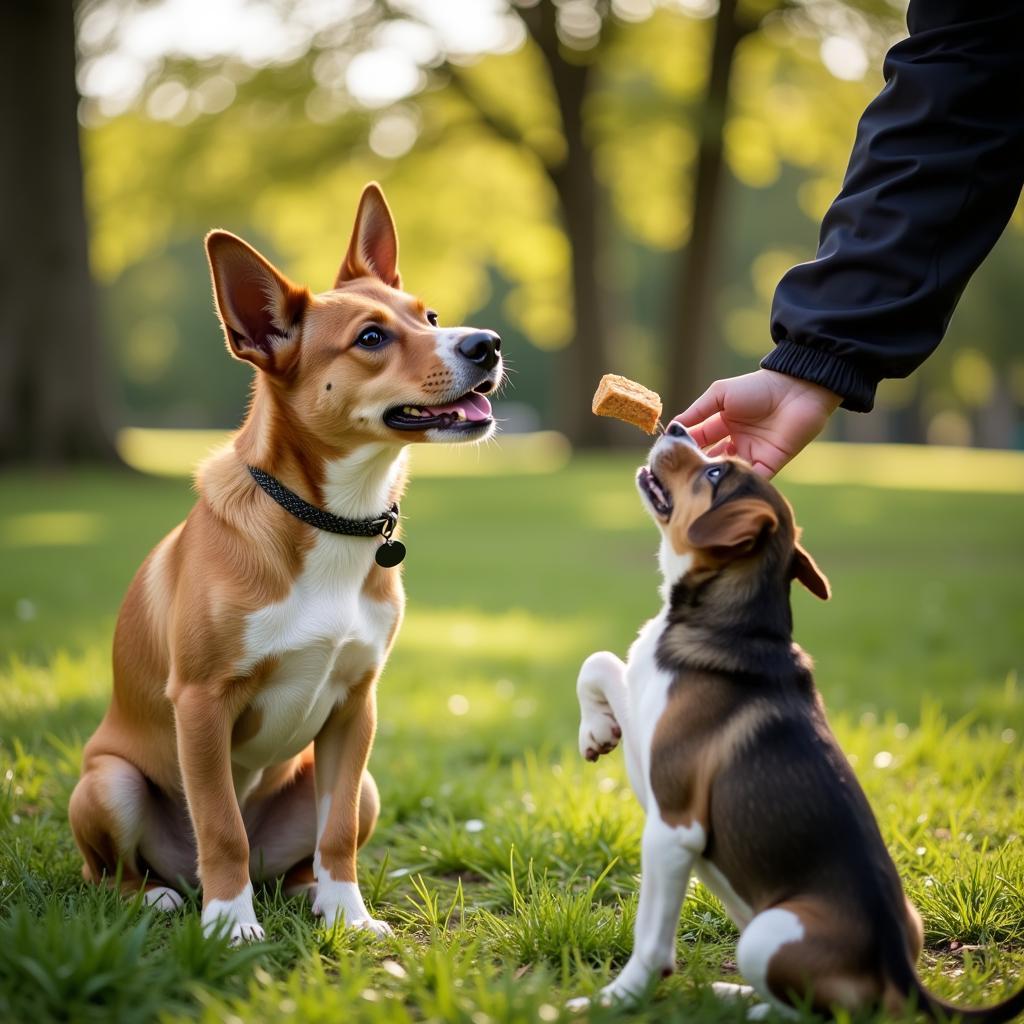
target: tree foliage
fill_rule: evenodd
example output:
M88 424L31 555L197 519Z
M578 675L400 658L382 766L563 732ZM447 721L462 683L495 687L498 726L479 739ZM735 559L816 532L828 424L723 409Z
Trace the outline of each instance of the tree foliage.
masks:
M351 4L349 18L319 28L280 61L257 69L229 55L200 61L172 55L155 67L136 107L111 118L90 109L86 144L94 265L100 278L115 288L128 268L161 258L168 246L191 244L211 225L254 234L298 277L325 288L345 242L358 189L371 177L382 181L399 219L404 279L455 323L482 311L504 330L548 353L520 378L518 396L537 403L545 388L551 400L544 414L584 441L600 439L585 402L595 374L605 367L639 375L679 399L704 387L705 376L741 366L767 349L767 305L774 282L789 263L812 254L816 221L838 189L859 113L880 85L877 69L858 78L857 60L873 70L898 31L900 12L883 0L857 2L746 0L733 7L739 25L720 134L723 196L736 198L691 246L700 155L709 133L709 71L716 25L699 4L552 0L502 10L514 30L489 53L460 52L431 20L427 3L369 1ZM374 107L352 89L347 73L358 56L397 44L420 58L409 94ZM680 283L697 266L709 309L694 343ZM671 354L696 344L703 350L698 379L670 379ZM227 107L203 114L203 99L220 89L234 95ZM278 0L283 20L296 6Z

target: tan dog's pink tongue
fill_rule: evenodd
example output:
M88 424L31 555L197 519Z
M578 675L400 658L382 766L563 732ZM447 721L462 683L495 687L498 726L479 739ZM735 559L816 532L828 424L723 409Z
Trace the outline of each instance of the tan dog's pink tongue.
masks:
M477 422L487 420L492 414L492 408L490 402L485 396L475 393L470 394L449 405L425 407L426 411L435 416L439 416L444 414L457 415L460 410L464 413L468 421Z

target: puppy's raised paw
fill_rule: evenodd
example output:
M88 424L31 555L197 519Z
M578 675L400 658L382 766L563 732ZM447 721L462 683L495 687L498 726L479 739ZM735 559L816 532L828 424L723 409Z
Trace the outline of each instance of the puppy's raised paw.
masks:
M621 729L610 709L606 705L606 710L592 709L585 712L582 717L579 732L579 747L581 755L587 760L592 762L597 761L600 756L610 753L618 745L622 734Z

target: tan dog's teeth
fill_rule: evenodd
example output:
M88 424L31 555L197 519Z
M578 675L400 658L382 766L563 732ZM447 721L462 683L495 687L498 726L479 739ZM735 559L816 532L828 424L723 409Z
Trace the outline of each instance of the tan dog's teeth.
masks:
M457 409L457 418L461 421L465 421L467 418L465 411L461 409Z

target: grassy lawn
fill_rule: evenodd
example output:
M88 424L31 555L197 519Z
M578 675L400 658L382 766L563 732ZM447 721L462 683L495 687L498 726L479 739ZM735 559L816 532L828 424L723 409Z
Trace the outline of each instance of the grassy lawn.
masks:
M116 609L131 574L152 544L187 512L192 496L184 480L98 472L65 477L0 475L0 1008L3 1021L199 1019L206 1021L557 1021L566 996L592 992L623 964L631 945L641 820L618 753L591 767L575 754L577 666L595 648L624 652L637 628L657 608L653 530L631 488L634 457L579 458L559 473L416 478L405 504L409 614L380 688L381 728L371 764L384 800L381 827L360 860L364 893L397 934L385 942L319 928L306 905L265 888L256 899L269 942L238 951L200 936L196 904L163 918L82 883L65 813L84 741L104 710L110 683L109 644ZM890 489L837 483L783 483L805 529L805 542L833 582L834 601L822 605L802 592L794 596L797 639L816 657L819 685L927 928L923 975L937 991L965 1002L988 1002L1018 983L1024 967L1024 707L1023 494L945 489L940 467L934 489ZM683 911L678 972L636 1012L594 1010L593 1020L740 1022L742 1009L715 1004L700 983L734 976L735 932L712 897L697 886Z

